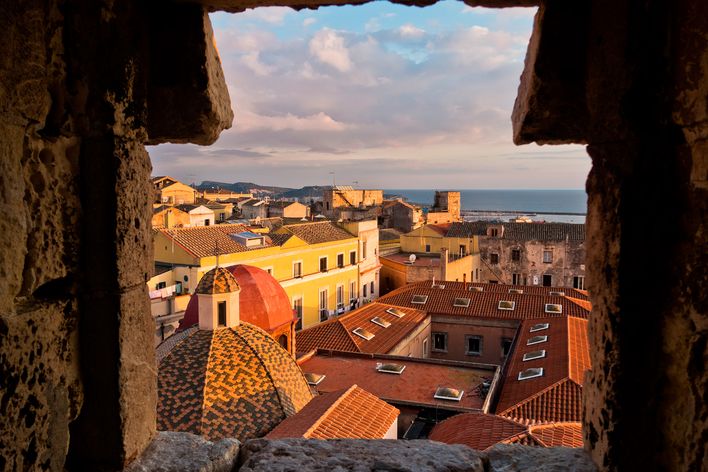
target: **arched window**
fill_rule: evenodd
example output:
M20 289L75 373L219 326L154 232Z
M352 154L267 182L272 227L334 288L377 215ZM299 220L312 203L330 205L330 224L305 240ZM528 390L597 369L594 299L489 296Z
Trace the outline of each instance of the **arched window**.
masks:
M284 334L280 336L279 335L278 342L281 346L283 349L288 350L288 339L287 335Z

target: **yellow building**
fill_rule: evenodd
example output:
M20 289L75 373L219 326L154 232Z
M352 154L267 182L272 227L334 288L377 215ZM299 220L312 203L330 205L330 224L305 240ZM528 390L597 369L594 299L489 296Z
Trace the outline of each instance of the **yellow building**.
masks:
M276 233L262 234L251 232L246 226L226 224L206 227L164 229L155 233L154 244L154 257L157 264L173 266L172 272L173 278L167 285L180 283L182 292L193 290L205 272L216 266L216 253L219 252L219 265L249 264L265 270L275 277L288 294L295 310L302 319L302 327L312 326L336 314L345 312L359 303L359 277L358 238L331 222L325 221L282 226Z
M161 204L175 205L184 204L194 204L196 200L198 192L191 187L182 183L175 179L168 176L159 176L152 178L152 182L155 192L154 199L154 203Z

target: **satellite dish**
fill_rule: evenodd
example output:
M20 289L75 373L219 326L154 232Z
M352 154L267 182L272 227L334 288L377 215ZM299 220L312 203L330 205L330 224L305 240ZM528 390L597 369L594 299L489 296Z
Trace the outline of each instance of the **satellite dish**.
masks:
M416 260L416 256L415 254L411 254L409 257L409 259L410 263L414 263Z

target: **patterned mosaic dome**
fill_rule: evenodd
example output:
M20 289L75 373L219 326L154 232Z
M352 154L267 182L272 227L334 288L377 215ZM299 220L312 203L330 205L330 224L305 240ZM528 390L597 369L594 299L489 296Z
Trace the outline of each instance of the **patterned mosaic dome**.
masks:
M302 372L290 355L264 331L245 322L236 327L210 331L191 328L169 338L158 347L158 393L157 426L159 430L189 432L213 441L228 437L243 441L264 436L284 419L298 413L313 397Z
M229 273L241 289L239 296L239 314L240 320L254 325L267 331L272 332L284 325L293 322L294 316L290 301L285 291L277 281L265 271L257 267L246 265L237 265L219 269ZM192 297L187 306L184 317L180 323L180 329L185 329L199 323L199 302L198 297ZM211 271L204 275L199 284L200 288L203 281Z
M219 294L235 292L239 290L239 286L238 283L232 274L226 269L222 267L215 267L203 275L195 291L198 294Z

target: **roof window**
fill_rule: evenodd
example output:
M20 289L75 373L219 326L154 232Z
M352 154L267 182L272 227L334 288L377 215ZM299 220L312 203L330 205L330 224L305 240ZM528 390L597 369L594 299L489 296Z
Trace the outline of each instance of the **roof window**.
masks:
M445 288L445 285L443 284L434 284L433 282L432 287L432 288L443 289Z
M358 327L360 328L355 328L352 332L356 335L368 341L372 339L376 336L374 334L370 332L363 328Z
M524 293L523 289L510 289L509 288L508 293L513 294L522 294Z
M387 321L380 317L377 316L369 320L373 323L384 328L387 328L391 326L391 323Z
M548 329L550 325L548 324L550 323L539 323L532 326L531 327L529 331L530 332L535 332Z
M513 301L501 300L498 305L498 309L501 310L513 311L515 307L515 302Z
M526 369L518 373L518 381L530 379L543 376L543 368L542 367L538 368L532 368Z
M544 350L536 350L538 351L534 351L526 353L525 353L522 360L527 361L544 358L546 357L546 351Z
M405 365L393 363L377 363L376 370L381 373L384 373L400 375L402 374L406 367Z
M549 294L551 296L565 296L565 292L561 291L550 291Z
M460 401L464 393L464 391L452 388L446 387L439 387L436 391L434 395L435 399L455 401Z
M562 313L562 305L560 304L545 304L545 312L548 313Z
M429 296L425 295L414 295L411 302L413 304L419 304L424 305L427 301Z
M405 312L401 311L400 309L394 308L390 308L386 310L386 313L390 314L399 318L401 318L405 316Z
M316 386L323 381L326 376L326 375L322 374L312 373L304 373L308 385L315 386Z
M455 298L453 304L454 307L465 307L465 308L470 306L470 299L468 298Z
M535 336L528 339L527 344L528 345L532 345L547 342L549 336L545 335L541 335L539 336Z
M469 289L469 291L476 292L482 292L484 291L483 287L474 286L470 286Z

